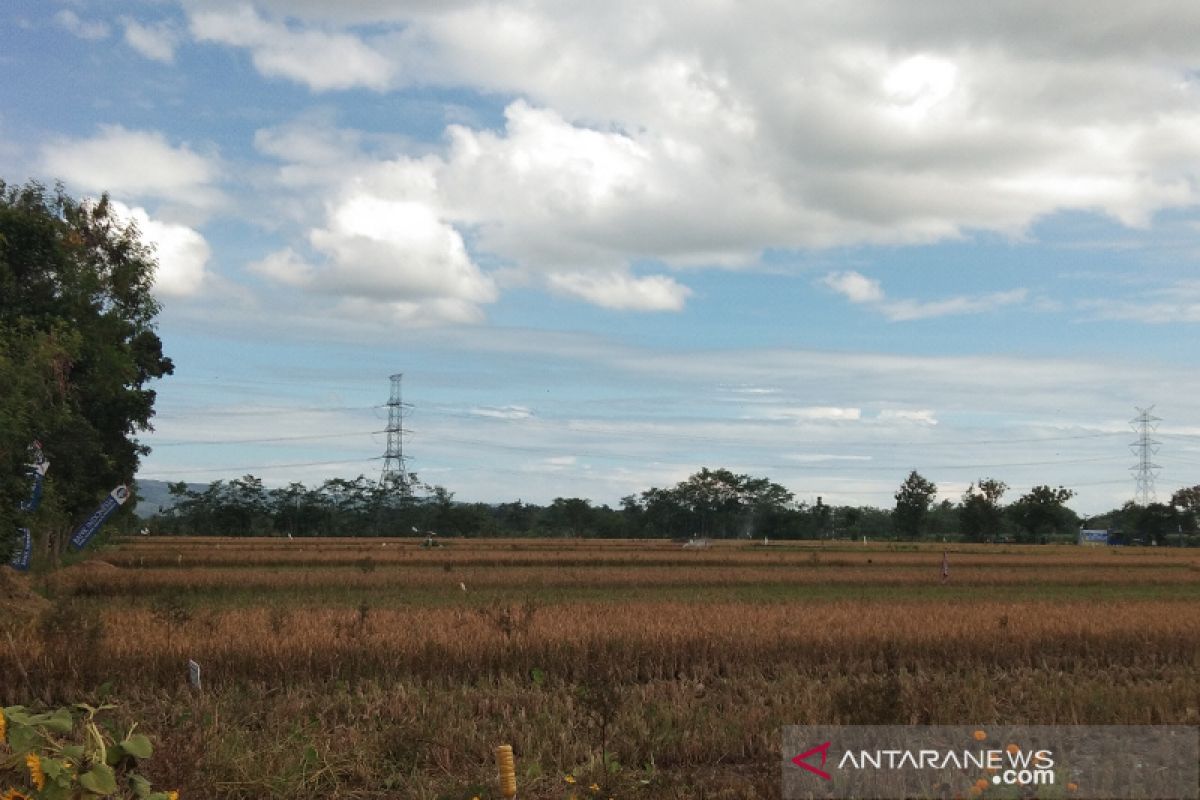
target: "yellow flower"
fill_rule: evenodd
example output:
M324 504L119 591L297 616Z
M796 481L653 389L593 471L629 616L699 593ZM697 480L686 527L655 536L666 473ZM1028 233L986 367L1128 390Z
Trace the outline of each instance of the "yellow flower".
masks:
M600 786L596 783L594 783L589 786L590 791L595 792L599 792L600 790Z
M567 774L569 775L564 776L564 780L569 784L575 784L576 780L573 775Z
M179 794L177 790L172 790L167 793L168 800L178 800Z
M26 764L30 773L30 778L36 789L43 790L45 783L45 776L39 758L35 753L31 753L26 756Z
M0 743L4 743L6 740L6 719L2 709L0 709Z
M0 800L32 800L28 796L23 794L14 788L10 788L3 796Z

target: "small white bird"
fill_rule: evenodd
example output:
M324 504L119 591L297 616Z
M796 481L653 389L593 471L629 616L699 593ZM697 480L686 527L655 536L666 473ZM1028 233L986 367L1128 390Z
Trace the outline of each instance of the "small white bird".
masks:
M461 583L459 585L462 592L467 592L467 588L463 582L459 582Z

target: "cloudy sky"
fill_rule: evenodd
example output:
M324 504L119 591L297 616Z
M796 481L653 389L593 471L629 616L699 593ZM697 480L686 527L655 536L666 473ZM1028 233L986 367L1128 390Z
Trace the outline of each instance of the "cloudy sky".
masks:
M1002 478L1018 492L1042 482L1075 488L1077 511L1098 513L1133 497L1130 418L1152 403L1161 420L1158 497L1200 482L1200 268L1200 4L1172 2L830 2L398 0L116 1L8 0L0 10L0 178L63 183L78 197L107 191L158 250L162 336L177 373L160 384L159 412L142 477L205 482L251 472L274 484L380 472L390 373L404 373L410 468L468 500L548 501L561 494L607 503L712 465L770 477L809 501L885 505L910 468L922 471L952 500L979 477Z

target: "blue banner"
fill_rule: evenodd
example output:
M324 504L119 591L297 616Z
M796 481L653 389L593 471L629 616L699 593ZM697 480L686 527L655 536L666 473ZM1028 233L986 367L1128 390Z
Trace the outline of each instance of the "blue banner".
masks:
M46 472L49 466L49 462L45 461L41 461L32 466L32 476L33 484L30 499L22 502L20 506L20 510L26 512L33 512L37 510L43 493L43 485Z
M70 541L71 547L76 550L81 550L86 546L102 526L128 498L129 494L128 486L122 485L115 488L83 525L75 532Z
M31 563L32 549L32 539L30 530L26 528L22 528L17 530L20 535L16 549L10 562L10 566L19 571L28 571Z

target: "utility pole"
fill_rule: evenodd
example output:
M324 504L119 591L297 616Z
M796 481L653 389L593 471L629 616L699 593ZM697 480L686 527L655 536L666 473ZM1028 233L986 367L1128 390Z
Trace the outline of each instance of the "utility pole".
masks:
M380 482L384 486L394 486L405 497L411 495L410 477L403 450L404 437L409 432L404 426L404 420L412 407L402 401L402 373L390 375L391 387L390 395L387 405L388 411L387 442Z
M1138 439L1129 446L1139 461L1130 468L1135 477L1135 501L1144 507L1156 501L1155 479L1161 467L1152 460L1162 443L1152 437L1162 419L1152 414L1154 406L1146 408L1136 408L1138 414L1130 423L1134 430L1138 435Z

